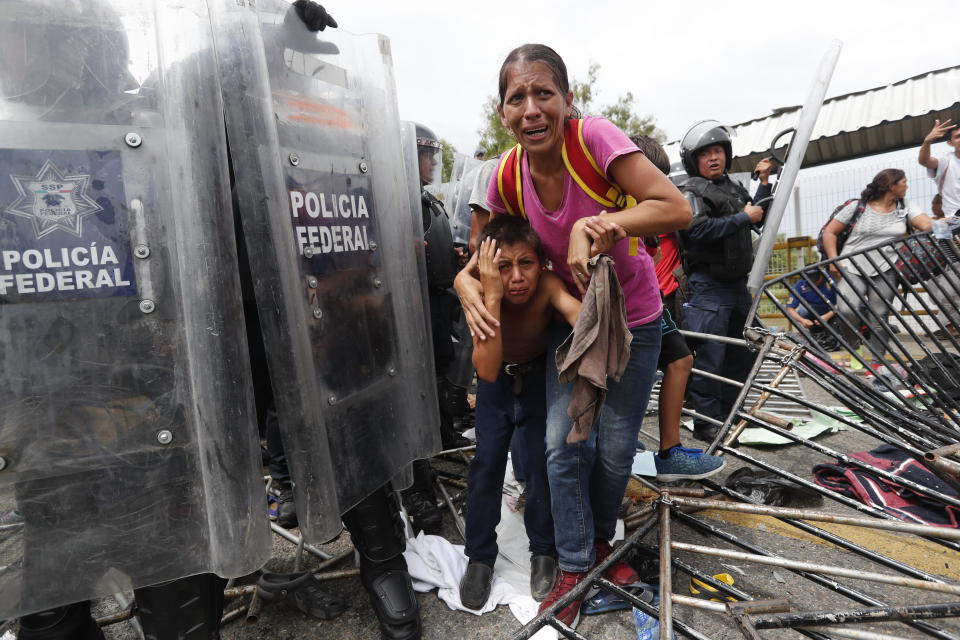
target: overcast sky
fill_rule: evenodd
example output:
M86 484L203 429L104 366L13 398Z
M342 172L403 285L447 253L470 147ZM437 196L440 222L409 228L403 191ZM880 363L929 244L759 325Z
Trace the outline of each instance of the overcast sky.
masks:
M354 0L347 2L327 0L322 3L345 30L355 33L386 33L392 44L401 119L424 122L463 153L471 153L477 145L483 99L497 91L497 76L502 59L513 47L526 42L542 42L555 48L565 60L572 77L584 78L590 61L601 64L596 105L611 103L622 93L633 92L639 113L653 115L670 140L680 137L689 125L700 119L715 118L731 125L768 114L775 107L803 104L812 77L831 40L840 39L845 44L827 96L884 85L929 71L960 64L960 43L956 36L960 8L955 0L869 1L822 0L760 3L678 0L666 2L589 0L541 2L494 0L467 3L435 0Z

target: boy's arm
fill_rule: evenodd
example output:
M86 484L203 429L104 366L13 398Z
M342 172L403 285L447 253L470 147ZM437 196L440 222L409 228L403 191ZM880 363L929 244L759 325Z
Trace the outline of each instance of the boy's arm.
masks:
M559 276L549 271L544 271L541 276L541 284L548 286L549 296L548 300L551 306L564 317L566 321L571 327L575 325L581 304L580 300L570 294L567 290Z
M500 321L503 290L498 269L498 261L500 253L495 240L488 238L482 243L474 256L478 259L480 278L483 289L483 302L486 310L496 322ZM502 330L487 338L481 340L474 332L472 361L478 377L489 382L496 381L503 361Z

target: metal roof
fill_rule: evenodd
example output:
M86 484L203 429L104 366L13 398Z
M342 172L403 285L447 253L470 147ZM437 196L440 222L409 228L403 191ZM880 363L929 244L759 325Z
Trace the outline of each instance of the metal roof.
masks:
M803 163L805 167L862 157L919 145L932 127L935 119L960 121L960 65L929 72L887 85L829 98L823 104ZM774 109L773 114L735 125L733 171L749 171L759 159L769 154L768 148L777 134L797 124L801 106ZM679 141L674 141L665 146L672 164L679 163ZM778 148L782 156L784 147Z

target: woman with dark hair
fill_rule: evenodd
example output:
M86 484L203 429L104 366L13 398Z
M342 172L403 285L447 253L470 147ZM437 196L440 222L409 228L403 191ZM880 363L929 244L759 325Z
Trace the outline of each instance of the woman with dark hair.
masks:
M903 170L890 168L880 171L862 192L859 201L852 201L823 228L823 244L828 258L849 255L903 236L912 230L927 231L932 227L930 218L904 199L907 189L907 180ZM892 266L897 257L895 248L885 245L881 250L889 261L875 255L871 261L865 254L832 263L829 268L831 276L838 284L838 313L846 342L851 345L860 339L856 330L861 325L855 310L859 307L867 307L866 317L870 334L867 343L874 358L882 359L889 339L887 324L888 303L895 297L898 273ZM851 224L854 224L842 248L838 251L838 235ZM855 215L858 209L863 211L855 220Z
M518 143L514 183L505 189L504 159L490 181L487 198L493 216L509 213L524 215L541 238L547 258L570 292L580 298L591 281L587 261L600 252L611 254L624 294L627 322L632 335L630 360L619 383L611 381L599 422L585 442L567 443L572 421L567 415L572 384L559 384L553 353L571 328L560 324L550 329L546 378L547 415L546 456L560 577L541 606L542 611L575 586L593 566L611 553L610 543L635 453L638 432L650 394L659 351L661 304L651 257L627 237L653 236L685 227L691 219L690 209L682 195L618 128L603 118L578 119L563 60L552 48L532 43L513 49L502 64L499 79L499 116ZM579 126L581 143L610 183L635 200L619 208L602 205L570 172L565 137ZM471 331L481 339L496 335L497 323L484 307L478 280L465 268L455 282ZM660 443L667 446L662 461L678 462L701 461L704 454L681 448L678 443ZM620 582L636 579L636 573L623 563L609 569L607 575ZM557 613L567 624L574 624L582 601L576 600Z

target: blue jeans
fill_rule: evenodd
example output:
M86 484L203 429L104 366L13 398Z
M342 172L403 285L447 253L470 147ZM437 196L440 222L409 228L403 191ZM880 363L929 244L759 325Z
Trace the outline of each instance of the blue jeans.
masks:
M477 441L475 454L470 464L465 522L466 526L465 553L471 561L486 563L492 566L498 554L496 527L500 520L501 497L508 452L514 435L522 441L522 446L514 448L514 455L522 455L520 462L526 477L526 501L524 521L532 555L556 555L549 486L547 480L544 443L546 418L545 409L544 370L522 375L522 391L515 396L513 386L514 378L501 370L498 379L493 383L478 379L475 424Z
M719 282L695 272L688 280L690 300L684 308L683 324L685 330L743 339L743 332L752 301L746 287L746 279L733 282ZM691 345L695 353L694 368L738 381L745 381L757 356L746 348L708 340L693 340ZM688 388L689 396L696 412L722 422L731 411L740 391L737 387L693 373ZM711 427L706 421L694 419L695 426Z
M594 564L594 540L609 540L614 536L617 517L635 457L637 438L653 384L661 339L660 318L633 329L630 359L620 382L609 381L609 390L598 423L586 441L573 444L565 443L573 423L567 414L572 384L560 384L553 354L571 329L567 325L555 324L550 329L546 388L547 392L547 470L555 520L554 531L560 566L564 571L581 572L589 570Z

